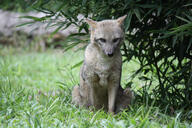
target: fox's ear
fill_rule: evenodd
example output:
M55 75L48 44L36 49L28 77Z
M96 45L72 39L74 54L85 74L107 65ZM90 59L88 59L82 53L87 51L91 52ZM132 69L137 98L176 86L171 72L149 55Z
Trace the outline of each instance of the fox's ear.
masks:
M120 25L122 25L127 16L128 15L124 15L124 16L118 18L117 21Z
M89 18L85 19L86 23L88 23L92 28L96 28L97 24L97 22L91 19L87 19Z

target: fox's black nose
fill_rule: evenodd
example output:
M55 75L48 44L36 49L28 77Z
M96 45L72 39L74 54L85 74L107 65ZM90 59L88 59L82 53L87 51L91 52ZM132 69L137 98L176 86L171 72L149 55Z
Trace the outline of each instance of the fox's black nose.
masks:
M113 53L108 53L107 55L110 57L114 56L113 55Z

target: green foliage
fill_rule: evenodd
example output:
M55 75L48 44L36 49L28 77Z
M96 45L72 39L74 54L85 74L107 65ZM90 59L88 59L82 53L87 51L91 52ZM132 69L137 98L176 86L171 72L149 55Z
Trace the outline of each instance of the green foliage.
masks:
M11 11L23 12L32 10L33 9L29 7L32 7L28 5L31 5L34 1L35 0L30 0L26 2L27 1L21 0L1 0L0 3L0 9Z
M183 108L191 109L192 103L192 61L191 63L192 55L192 8L191 10L192 5L191 1L183 0L166 0L168 1L160 0L156 1L150 0L114 0L110 1L96 0L89 1L85 0L67 0L69 1L57 0L53 1L49 0L36 0L32 6L38 10L47 14L45 17L37 18L30 17L35 21L40 21L49 22L49 26L54 25L58 26L55 32L66 28L71 25L76 25L79 29L79 33L88 33L88 27L82 18L78 20L78 16L82 15L85 17L89 17L97 21L107 19L116 18L127 14L127 17L125 21L126 40L122 49L123 55L125 58L124 62L128 62L133 58L137 60L141 67L133 73L127 82L130 87L133 82L132 81L135 77L140 76L140 79L144 84L142 88L138 93L138 97L142 102L155 100L157 105L165 107L176 110L176 109ZM54 20L65 16L65 20L61 21Z

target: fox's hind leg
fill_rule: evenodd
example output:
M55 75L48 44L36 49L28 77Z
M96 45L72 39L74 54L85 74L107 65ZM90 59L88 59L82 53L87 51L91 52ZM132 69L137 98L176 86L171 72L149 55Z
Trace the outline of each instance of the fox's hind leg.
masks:
M135 98L134 96L134 92L129 89L131 88L122 89L124 88L120 87L119 88L116 101L116 109L115 113L117 113L123 110L124 109L130 108L129 107L129 105L131 105Z
M83 92L81 88L81 87L77 85L75 86L74 87L72 91L72 103L76 105L77 106L89 108L91 104L90 105L90 101L88 95L89 92L84 88Z
M82 100L81 102L82 99L80 94L80 90L78 85L74 86L74 87L72 91L72 103L78 106L81 105Z

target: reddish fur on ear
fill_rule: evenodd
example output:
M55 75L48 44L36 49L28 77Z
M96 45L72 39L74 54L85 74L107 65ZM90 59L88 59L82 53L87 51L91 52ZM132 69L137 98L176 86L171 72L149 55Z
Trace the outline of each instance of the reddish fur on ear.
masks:
M85 19L86 23L90 24L88 25L91 26L92 28L96 28L97 24L97 22L91 19L87 19L89 18Z
M124 15L124 16L118 18L117 21L119 24L120 25L122 25L127 16L128 15Z

